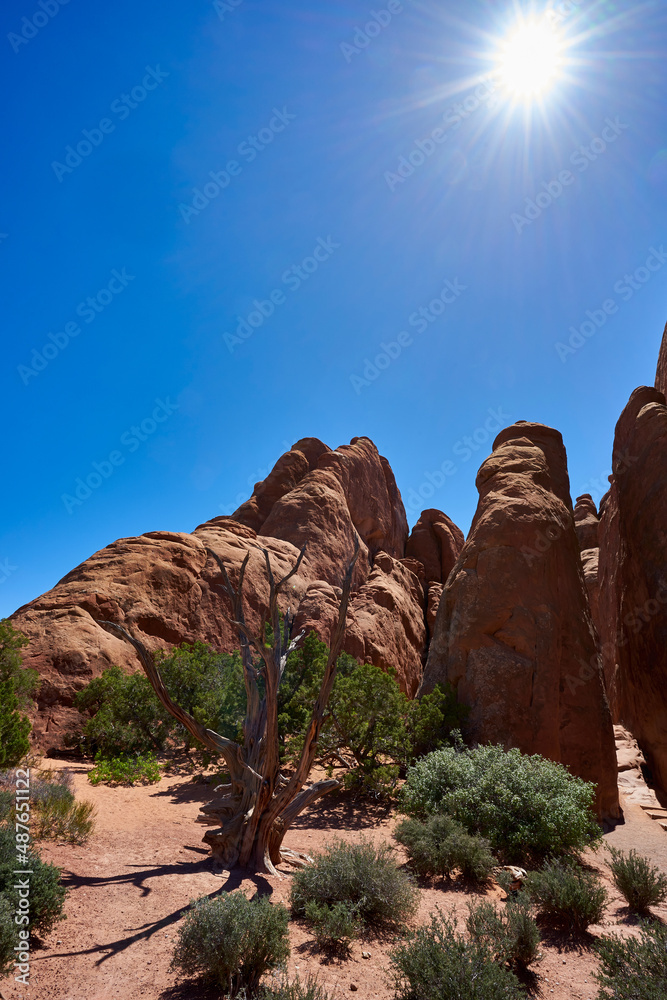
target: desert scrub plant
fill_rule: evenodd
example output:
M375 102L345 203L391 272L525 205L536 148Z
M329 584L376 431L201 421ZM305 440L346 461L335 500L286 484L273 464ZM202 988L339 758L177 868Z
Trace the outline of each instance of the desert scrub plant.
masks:
M93 803L85 801L77 802L71 789L72 779L69 771L47 772L32 779L31 783L32 823L32 835L37 839L49 838L66 840L72 843L83 843L90 835L94 827L94 818L95 808Z
M667 899L667 876L657 867L651 864L650 860L640 855L633 849L627 854L610 846L611 860L608 862L614 884L624 897L631 910L644 915L652 905L658 905Z
M0 895L0 976L8 974L12 968L16 953L13 949L19 940L17 933L17 928L14 922L14 912L6 896Z
M586 870L572 860L556 859L545 863L541 869L527 875L524 884L525 892L538 909L538 913L551 923L577 934L582 933L591 925L601 922L607 900L607 894L596 873Z
M304 916L309 901L331 906L341 902L353 908L364 925L369 926L404 923L415 911L418 904L419 892L409 875L397 868L393 851L387 843L377 846L367 841L351 844L337 840L327 846L322 853L316 856L313 864L296 872L292 878L291 903L294 916Z
M14 913L18 901L14 887L17 877L14 871L20 867L31 871L30 880L30 919L29 929L31 933L47 934L58 921L64 918L63 910L66 892L60 881L60 869L43 861L35 849L31 848L25 853L26 864L17 864L16 835L13 828L0 827L0 898L5 898Z
M95 758L95 767L88 772L88 779L92 785L96 785L101 783L130 785L155 783L161 780L159 764L154 754L150 753L143 755L104 758L99 752Z
M469 833L478 833L488 838L493 849L509 862L523 863L580 850L599 841L603 834L593 812L595 786L571 775L564 766L537 755L524 755L517 748L506 751L500 746L481 746L460 752L450 746L425 756L409 769L401 800L402 810L421 819L439 813L449 814L463 825Z
M524 968L531 964L537 957L540 940L539 930L525 902L509 901L504 912L499 912L491 902L484 900L469 904L469 914L466 920L466 927L472 939L487 946L497 959L502 962L507 962L520 968Z
M447 815L429 817L425 822L412 818L404 819L396 828L394 836L405 847L410 867L418 874L424 876L439 876L449 878L457 869L465 879L475 883L483 883L489 879L492 870L496 864L496 860L490 850L488 841L480 836L468 834L462 825Z
M457 931L456 919L449 920L440 911L437 917L432 915L430 924L420 928L411 935L411 939L394 950L390 956L395 1000L443 1000L454 996L459 1000L518 1000L522 995L516 975L495 958L492 949L482 940L468 939Z
M315 977L309 976L303 982L297 977L291 982L285 980L273 985L263 985L258 992L258 1000L335 1000L320 984Z
M345 956L349 954L351 942L359 933L361 929L361 923L356 914L355 910L349 903L339 902L332 904L320 903L311 898L305 905L304 914L306 921L312 924L317 944L320 949Z
M235 997L244 989L249 996L256 995L262 974L284 965L290 953L288 934L289 911L282 904L273 904L265 897L248 898L240 891L211 898L204 897L193 901L179 930L171 968L186 975L197 975L214 982L230 997Z
M594 946L600 960L600 969L594 974L600 986L599 1000L663 1000L667 995L667 926L657 921L643 923L638 936L623 940L617 936L603 936L596 941Z

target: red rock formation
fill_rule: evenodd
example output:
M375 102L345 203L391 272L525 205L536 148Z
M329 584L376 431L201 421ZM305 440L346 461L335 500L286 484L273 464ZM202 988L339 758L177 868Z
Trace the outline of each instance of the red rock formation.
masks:
M480 497L470 535L446 584L438 613L421 690L424 694L440 681L449 680L458 690L460 700L471 706L470 721L474 737L481 742L497 742L564 762L575 774L598 784L597 805L601 817L619 816L613 732L584 582L570 497L566 457L560 433L542 425L521 422L501 432L495 442L493 454L484 462L476 479Z
M465 541L462 531L444 514L437 510L431 509L423 512L412 530L406 546L406 556L415 558L423 564L428 584L435 582L444 584L457 560Z
M574 511L575 528L579 545L581 551L599 547L599 519L596 506L590 494L585 494L577 499Z
M426 642L426 571L419 559L404 557L408 532L404 508L391 469L368 438L359 438L333 452L318 439L305 438L295 444L232 517L217 517L188 533L155 532L114 542L72 571L50 591L15 613L13 623L31 638L25 663L38 669L42 678L35 729L41 743L57 744L61 732L79 716L71 706L75 692L112 662L135 669L137 663L129 647L95 624L102 618L126 625L151 649L201 639L224 652L237 648L237 639L222 612L226 609L217 564L206 555L207 546L219 554L234 578L246 554L250 551L245 590L251 628L258 626L267 596L263 548L268 549L276 574L292 566L302 545L307 542L306 556L282 604L299 610L299 622L313 627L327 641L337 602L336 590L357 540L361 550L356 569L346 648L361 660L396 669L403 689L412 694L420 682ZM455 538L458 530L443 514L428 511L434 530L428 557L446 565L448 534Z
M664 330L656 373L655 388L667 397L667 324Z
M667 407L664 394L654 388L642 387L634 391L617 424L614 446L611 489L605 503L601 524L600 569L600 613L602 649L606 681L615 720L630 730L639 743L659 787L667 792L667 529Z

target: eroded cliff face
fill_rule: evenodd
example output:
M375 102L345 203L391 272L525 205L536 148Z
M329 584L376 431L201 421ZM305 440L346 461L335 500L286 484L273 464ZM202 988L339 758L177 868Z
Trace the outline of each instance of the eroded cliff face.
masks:
M605 500L600 529L600 628L605 677L614 720L629 729L638 741L657 784L663 791L667 790L667 407L664 394L656 388L642 387L634 391L617 424L614 446L611 489Z
M343 576L357 541L360 552L355 572L345 649L361 661L396 669L402 688L412 696L420 683L426 651L430 585L438 585L463 544L462 532L440 511L425 511L410 543L404 507L391 468L368 438L360 437L334 451L316 438L302 439L280 458L271 472L233 516L216 517L188 533L157 531L111 543L73 570L51 590L16 612L11 621L31 638L24 661L42 675L34 733L40 746L57 745L63 732L79 718L72 705L75 692L112 662L136 670L136 659L128 646L110 635L96 623L104 619L125 625L151 649L201 639L223 652L237 648L238 642L226 619L227 606L217 565L206 551L208 547L220 557L234 580L247 553L250 557L244 584L250 628L257 628L268 597L263 549L268 550L275 575L285 575L306 543L306 555L281 606L298 611L298 625L315 629L327 642Z
M576 774L597 784L597 812L608 819L619 815L614 736L580 557L580 549L570 496L566 457L560 433L543 425L520 422L500 432L491 455L481 466L477 479L479 503L467 541L446 583L436 619L421 691L430 691L437 682L448 681L456 686L460 699L471 707L470 722L474 738L483 743L499 743L565 763ZM583 664L587 680L579 678Z

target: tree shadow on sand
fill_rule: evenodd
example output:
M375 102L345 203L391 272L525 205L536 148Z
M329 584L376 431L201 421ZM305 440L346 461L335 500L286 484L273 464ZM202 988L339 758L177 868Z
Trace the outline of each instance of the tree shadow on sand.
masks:
M291 825L291 829L330 829L334 836L337 829L356 830L374 828L389 819L394 809L392 803L375 802L355 797L348 793L332 793L318 800L300 815Z
M149 939L155 934L162 932L176 924L191 908L187 904L157 920L126 930L135 932L118 939L85 949L54 954L49 954L50 958L64 958L82 955L101 955L95 964L99 966L136 943ZM84 886L102 888L110 885L132 882L141 889L144 896L152 890L144 884L147 879L170 874L189 874L212 867L208 857L205 861L193 862L183 862L177 865L163 865L133 873L131 872L110 877L80 876L70 873L64 873L63 883L71 890ZM222 884L202 898L212 899L223 894L238 889L244 881L255 884L257 896L270 896L273 892L273 887L263 876L246 870L236 869L221 872Z

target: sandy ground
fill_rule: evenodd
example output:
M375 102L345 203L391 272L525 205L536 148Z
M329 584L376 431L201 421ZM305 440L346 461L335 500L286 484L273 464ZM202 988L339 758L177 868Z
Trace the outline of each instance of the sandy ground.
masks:
M270 895L274 901L288 901L290 885L289 868L282 877L214 875L206 846L200 842L205 828L194 822L200 804L211 798L210 786L193 783L188 777L165 777L158 785L129 788L92 787L87 781L86 766L67 764L73 774L77 796L96 803L97 828L85 847L42 841L43 857L61 867L69 893L66 904L67 919L56 926L33 956L29 988L15 982L11 976L0 981L5 1000L134 1000L211 1000L215 995L193 982L180 982L168 967L179 922L191 899L236 889ZM551 935L544 940L541 959L532 966L526 980L529 996L557 1000L595 998L598 990L592 975L596 962L589 945L595 936L613 929L624 935L636 933L636 923L605 876L611 898L603 925L592 927L589 939L573 944L563 937ZM316 973L321 983L341 997L357 987L357 996L390 1000L392 992L387 981L388 957L393 942L374 938L354 942L350 959L329 961L319 952L305 924L292 923L289 975ZM354 842L362 837L390 841L395 817L380 809L325 799L303 814L286 839L286 846L314 853L335 836ZM622 848L636 847L667 871L667 834L636 805L625 806L627 823L606 836L605 840ZM422 885L418 922L425 922L436 908L465 917L471 893L430 884ZM504 894L496 886L486 894L500 899ZM603 854L590 859L604 871ZM62 761L46 761L43 766L62 767ZM667 919L667 907L654 911ZM370 960L362 958L362 950L371 952Z

